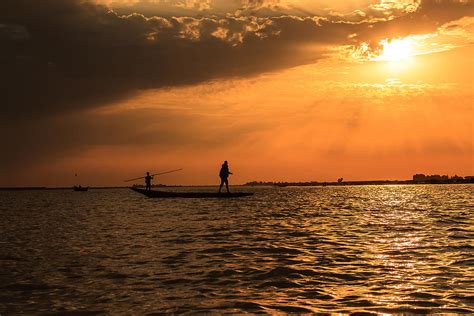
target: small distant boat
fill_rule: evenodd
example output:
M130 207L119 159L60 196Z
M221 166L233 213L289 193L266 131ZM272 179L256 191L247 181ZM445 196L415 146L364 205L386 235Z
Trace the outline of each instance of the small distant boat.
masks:
M131 189L136 192L140 193L150 198L237 198L251 196L255 193L241 192L224 193L210 192L176 192L164 191L148 190L132 187Z
M74 191L76 191L83 192L88 191L89 187L75 186L74 187Z

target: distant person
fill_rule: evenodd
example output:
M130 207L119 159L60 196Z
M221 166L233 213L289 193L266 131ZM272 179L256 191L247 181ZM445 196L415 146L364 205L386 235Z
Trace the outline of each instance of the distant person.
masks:
M226 161L225 160L219 172L219 176L221 180L221 181L219 189L219 194L221 191L222 187L224 184L225 183L227 191L227 193L230 193L228 183L228 178L230 174L233 174L229 171L228 162Z
M144 176L146 186L146 190L148 191L151 190L151 182L153 178L153 176L150 176L149 172L147 172L145 178Z

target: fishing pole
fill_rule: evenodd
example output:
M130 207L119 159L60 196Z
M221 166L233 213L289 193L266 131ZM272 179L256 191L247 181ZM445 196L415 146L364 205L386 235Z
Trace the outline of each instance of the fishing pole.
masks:
M181 169L177 169L164 172L153 174L149 175L151 176L155 176L167 174L172 173L183 170L183 168L179 168ZM128 182L137 180L142 179L143 179L146 177L144 176L145 177L140 177L132 179L124 180L124 182Z

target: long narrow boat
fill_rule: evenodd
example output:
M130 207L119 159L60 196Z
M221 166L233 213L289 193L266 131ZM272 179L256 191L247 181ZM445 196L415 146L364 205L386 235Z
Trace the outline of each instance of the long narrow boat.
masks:
M88 191L89 187L75 186L74 186L73 190L76 191L80 192L84 192Z
M140 193L150 198L236 198L250 196L255 193L238 192L226 193L228 192L223 193L209 192L178 192L164 191L148 190L132 187L131 189L136 192Z

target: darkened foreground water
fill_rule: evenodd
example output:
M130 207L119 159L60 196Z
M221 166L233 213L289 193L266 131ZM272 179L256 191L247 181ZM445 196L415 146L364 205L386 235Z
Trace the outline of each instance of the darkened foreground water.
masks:
M231 312L269 313L344 312L427 313L431 312L474 313L474 185L374 186L248 189L256 192L254 197L231 200L152 200L128 190L92 190L88 192L46 191L0 192L0 314L35 313L76 311L137 314L159 312Z

